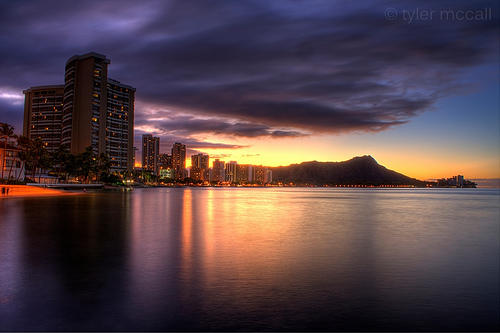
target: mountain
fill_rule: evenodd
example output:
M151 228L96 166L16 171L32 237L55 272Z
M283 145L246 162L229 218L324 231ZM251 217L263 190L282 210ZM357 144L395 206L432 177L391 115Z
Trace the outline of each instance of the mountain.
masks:
M406 185L425 186L426 183L413 178L408 177L402 174L388 169L381 165L380 166L372 156L367 155L359 157L355 157L349 160L341 162L321 162L313 161L272 168L273 176L273 181L287 183L293 182L298 185L312 184L317 185L322 185L326 184L333 185Z

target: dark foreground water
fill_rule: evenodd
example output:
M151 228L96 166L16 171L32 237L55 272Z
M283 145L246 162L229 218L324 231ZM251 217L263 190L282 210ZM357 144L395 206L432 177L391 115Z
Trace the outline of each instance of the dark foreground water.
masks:
M498 190L452 189L448 190L382 189L257 189L163 188L159 189L138 189L131 193L94 193L78 196L0 200L0 330L84 330L253 330L385 330L482 331L499 329L499 240L500 198Z

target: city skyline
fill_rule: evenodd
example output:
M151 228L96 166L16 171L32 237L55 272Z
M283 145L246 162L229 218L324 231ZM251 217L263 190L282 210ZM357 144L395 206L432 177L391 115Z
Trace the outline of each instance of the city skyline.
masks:
M141 166L136 165L135 169L147 172L161 179L169 179L180 181L187 178L204 183L233 183L244 184L249 183L266 184L272 182L272 171L268 166L247 164L242 164L235 161L225 161L218 158L212 158L207 154L200 153L191 155L189 159L185 156L187 146L179 142L174 143L170 149L170 154L159 150L160 142L160 138L152 136L151 134L143 134L142 139Z
M466 174L473 178L499 178L499 171L498 58L496 17L498 8L494 2L436 2L423 8L413 4L351 3L341 6L335 2L318 2L313 6L283 1L268 4L257 2L218 2L209 6L201 4L193 10L181 2L131 2L110 11L109 3L89 2L75 11L64 2L50 1L22 5L14 2L2 5L2 24L10 33L4 43L3 75L0 79L0 120L13 124L19 134L22 126L23 90L33 86L62 83L63 71L61 64L72 55L94 51L111 57L110 75L122 79L137 88L134 147L139 148L134 158L140 162L141 135L147 133L162 138L160 150L176 142L182 142L192 149L186 152L188 159L192 154L203 153L243 163L277 166L308 161L338 161L369 154L390 168L419 179L441 178L453 174ZM490 7L492 15L466 20L435 15L432 19L408 17L418 9L438 12L443 8L475 12ZM35 56L26 41L43 41ZM224 21L216 14L206 16L207 12L224 13ZM45 14L51 17L50 22L43 19ZM35 15L16 15L21 12Z

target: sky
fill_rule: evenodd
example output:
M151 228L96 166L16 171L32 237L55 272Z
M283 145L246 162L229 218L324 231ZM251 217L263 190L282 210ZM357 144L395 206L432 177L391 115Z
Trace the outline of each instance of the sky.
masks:
M70 2L61 0L11 1L0 0L0 121L14 125L18 133L22 130L24 96L22 91L32 86L63 83L64 65L68 57L93 51L106 55L111 61L108 70L109 77L136 87L135 122L135 144L139 149L141 134L150 133L160 137L161 152L168 152L173 142L185 142L189 153L204 152L227 161L275 166L308 161L342 161L361 155L370 155L386 167L419 179L430 179L463 174L468 178L500 178L499 60L499 10L497 1L349 1L319 0L157 1L153 0L91 1Z

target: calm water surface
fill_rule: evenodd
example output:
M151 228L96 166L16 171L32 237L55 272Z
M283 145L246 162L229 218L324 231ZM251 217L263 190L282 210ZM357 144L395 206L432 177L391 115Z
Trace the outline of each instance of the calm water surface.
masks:
M499 330L499 248L500 194L498 190L451 189L290 189L155 188L135 190L131 193L92 193L76 196L0 200L0 330L143 330L405 330L481 330Z

